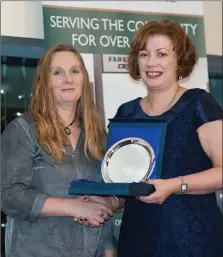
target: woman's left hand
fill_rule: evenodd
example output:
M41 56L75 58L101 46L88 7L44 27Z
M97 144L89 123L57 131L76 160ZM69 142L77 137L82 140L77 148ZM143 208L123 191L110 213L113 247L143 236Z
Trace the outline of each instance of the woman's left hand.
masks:
M138 197L138 199L146 203L152 203L161 204L165 201L167 197L175 192L174 188L176 187L175 183L170 179L157 179L151 180L151 179L145 182L148 184L153 184L156 189L156 191L150 195L145 197Z

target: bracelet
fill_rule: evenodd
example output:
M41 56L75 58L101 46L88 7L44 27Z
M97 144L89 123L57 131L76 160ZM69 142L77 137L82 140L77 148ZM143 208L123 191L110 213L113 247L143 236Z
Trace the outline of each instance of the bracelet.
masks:
M114 195L112 196L115 198L116 202L116 210L118 210L120 205L120 199Z
M187 192L188 190L188 184L187 184L182 176L177 177L179 178L181 182L180 189L180 194L183 194Z

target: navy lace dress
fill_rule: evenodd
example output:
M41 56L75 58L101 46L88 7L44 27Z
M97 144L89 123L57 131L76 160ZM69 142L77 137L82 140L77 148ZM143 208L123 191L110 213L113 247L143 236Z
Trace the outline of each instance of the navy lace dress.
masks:
M170 195L163 204L147 204L135 199L131 199L127 200L120 232L118 247L118 257L223 257L222 243L223 239L223 218L217 203L215 193L211 193L203 195ZM174 106L169 110L156 118L163 118L169 121L167 129L163 159L162 170L162 178L166 179L195 173L212 168L212 162L202 149L196 130L205 123L223 118L222 109L218 106L209 93L201 89L190 89L185 92ZM120 106L115 117L138 118L145 118L150 119L151 117L144 113L140 106L139 102L141 97Z

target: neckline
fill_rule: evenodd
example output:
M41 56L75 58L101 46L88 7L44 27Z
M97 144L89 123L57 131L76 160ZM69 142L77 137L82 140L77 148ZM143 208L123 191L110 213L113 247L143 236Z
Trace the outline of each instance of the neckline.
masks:
M74 148L73 146L69 144L65 144L65 147L72 150L70 151L73 153L76 151L80 144L81 139L82 139L83 134L83 130L84 129L80 128L80 133L76 144Z
M194 90L196 90L196 88L191 88L193 89L188 89L182 94L174 105L166 111L159 115L150 115L145 112L142 108L140 102L140 101L142 98L143 97L139 97L138 100L138 110L139 110L147 117L152 118L156 119L154 118L163 118L163 116L164 116L170 112L174 112L174 111L181 102L183 98L184 99L188 94L188 93Z

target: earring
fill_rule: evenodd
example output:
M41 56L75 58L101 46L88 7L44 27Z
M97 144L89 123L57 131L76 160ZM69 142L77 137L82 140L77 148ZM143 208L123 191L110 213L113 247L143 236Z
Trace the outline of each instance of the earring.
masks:
M182 76L180 75L181 71L180 67L178 66L176 66L177 72L176 71L178 79L178 80L182 80Z

